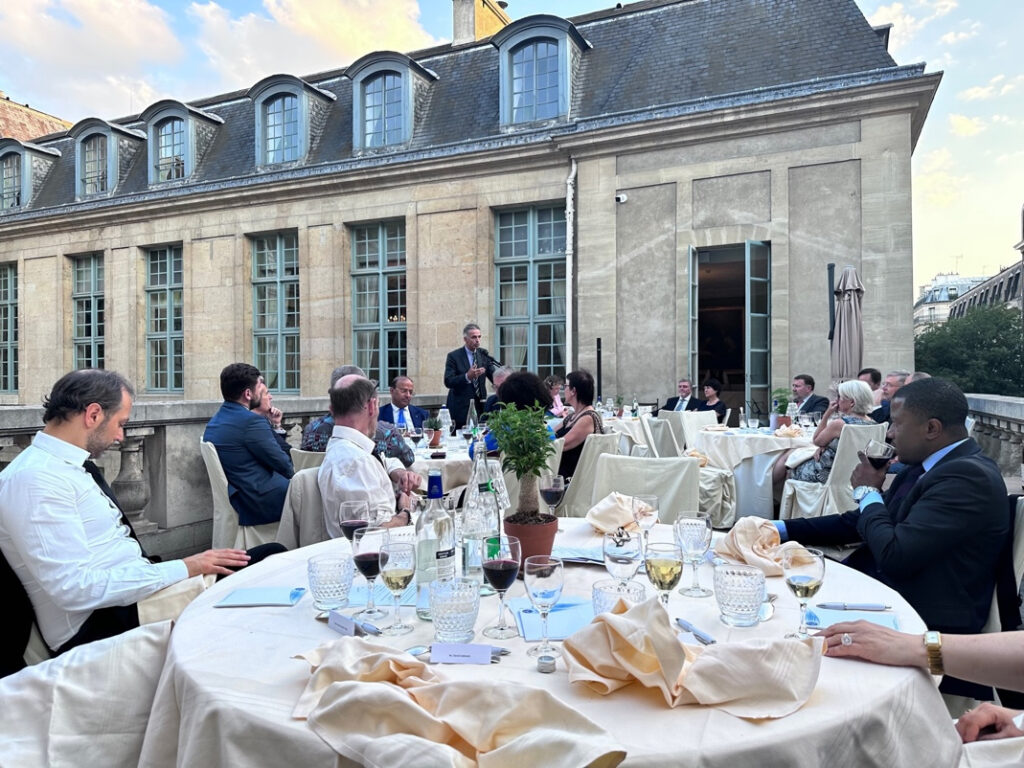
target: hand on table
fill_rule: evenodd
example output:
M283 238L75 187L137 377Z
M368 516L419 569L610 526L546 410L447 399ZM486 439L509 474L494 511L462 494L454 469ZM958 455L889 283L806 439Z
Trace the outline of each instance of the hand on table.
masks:
M422 483L422 479L419 474L410 470L402 469L396 469L390 473L390 478L396 485L398 490L403 494L407 494L420 487Z
M838 623L826 628L819 633L825 640L825 655L832 657L843 657L859 659L892 666L912 666L928 668L927 655L921 636L904 633L863 620ZM851 643L844 645L842 641L844 635L848 635Z
M188 576L211 574L231 574L233 570L247 565L250 559L249 555L244 550L232 549L211 549L183 559L188 569Z
M964 743L1018 737L1024 734L1013 722L1013 718L1021 712L1002 707L986 702L962 715L955 725L958 733Z

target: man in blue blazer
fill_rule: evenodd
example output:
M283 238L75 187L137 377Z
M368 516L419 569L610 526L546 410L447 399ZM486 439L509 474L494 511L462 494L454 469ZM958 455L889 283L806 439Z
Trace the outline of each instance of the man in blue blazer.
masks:
M392 380L390 388L391 403L380 407L378 421L416 429L420 429L424 420L429 416L428 411L412 404L411 400L414 395L414 383L409 377L400 375Z
M487 350L481 347L482 332L478 325L471 323L463 327L464 346L448 353L445 366L444 383L449 390L446 405L456 428L462 427L466 422L470 403L474 402L478 419L482 412L487 398L486 379L493 379L494 372L500 367L500 363L489 355Z
M798 412L805 413L823 413L828 407L829 403L828 399L814 393L815 381L810 374L799 374L793 378L791 388L793 395L793 401L798 407Z
M234 363L223 369L220 375L221 391L225 401L207 425L203 439L214 444L227 479L230 502L239 516L240 526L279 522L293 469L289 450L277 440L267 418L254 412L269 394L259 369L246 363Z
M786 521L779 526L783 537L806 544L838 545L862 542L845 563L873 576L902 594L932 630L970 634L980 632L989 614L996 577L997 558L1008 531L1006 488L997 466L966 433L964 422L969 407L961 391L951 382L930 377L901 387L892 401L890 433L900 461L906 465L884 496L880 491L887 467L875 468L863 457L851 476L860 509L837 515ZM947 677L942 691L968 696L960 681Z

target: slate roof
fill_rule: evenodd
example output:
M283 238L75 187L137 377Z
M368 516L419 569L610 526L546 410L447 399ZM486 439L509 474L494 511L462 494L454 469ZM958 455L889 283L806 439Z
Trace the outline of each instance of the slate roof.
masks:
M593 48L582 53L569 120L505 130L499 124L499 53L488 39L459 46L443 45L409 54L411 58L437 74L411 140L405 147L373 155L354 156L352 137L352 84L340 69L304 77L307 82L338 96L330 106L324 126L304 163L261 170L255 166L254 104L242 91L194 101L190 104L224 118L214 140L190 179L149 188L146 151L138 152L126 179L107 197L74 203L74 141L64 133L38 139L34 143L59 149L63 155L30 206L0 217L0 222L28 217L54 206L84 208L115 204L144 196L176 196L223 186L255 183L284 176L342 172L350 168L456 154L483 147L545 141L553 134L570 133L617 122L641 122L657 116L705 111L735 104L763 102L868 83L913 78L923 74L923 65L898 67L853 0L647 0L570 19ZM127 127L146 129L137 116L111 121Z

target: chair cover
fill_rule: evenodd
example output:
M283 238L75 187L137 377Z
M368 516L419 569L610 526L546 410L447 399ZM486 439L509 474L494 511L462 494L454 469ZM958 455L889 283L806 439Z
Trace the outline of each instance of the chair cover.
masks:
M735 514L737 494L734 473L730 470L722 469L710 466L700 467L699 510L708 513L711 518L713 527L720 529L730 528L735 521Z
M660 410L655 418L662 420L669 424L675 438L677 445L681 451L685 448L686 442L683 424L683 412L668 411L664 409Z
M615 433L603 434L594 433L586 437L575 474L568 486L559 511L562 516L573 517L585 517L592 505L593 491L596 476L598 456L605 454L617 454L618 443L621 435Z
M643 417L640 422L649 450L648 455L655 458L668 458L680 456L680 450L670 425L667 421Z
M303 450L292 447L290 451L294 471L296 472L307 468L318 467L323 463L325 455L325 451L313 451Z
M626 495L651 494L659 497L659 522L671 524L681 511L696 512L699 508L700 467L698 459L683 457L661 458L643 458L605 454L598 457L596 463L596 474L591 499L591 506L615 490Z
M681 414L685 439L685 444L687 449L693 449L696 445L696 434L705 426L718 424L716 411L686 411Z
M239 526L237 513L231 505L228 494L228 483L217 453L215 446L201 438L200 443L202 456L208 473L214 503L212 544L213 548L228 548L249 549L259 545L275 541L279 523L271 523L255 526Z
M293 549L326 540L330 538L326 530L321 493L318 484L319 467L309 467L295 472L290 482L283 509L276 541L289 549Z

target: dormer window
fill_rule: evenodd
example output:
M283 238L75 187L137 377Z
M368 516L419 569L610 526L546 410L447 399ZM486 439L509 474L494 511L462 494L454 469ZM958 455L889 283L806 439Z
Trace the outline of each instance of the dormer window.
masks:
M357 151L376 150L405 146L413 138L416 122L416 105L421 102L427 88L438 76L403 54L386 51L371 53L350 65L345 74L353 81L353 145Z
M264 79L250 89L248 95L255 103L256 124L255 139L256 166L269 166L303 161L317 141L331 103L336 99L334 94L315 87L298 78L287 75L275 75Z
M158 181L164 181L185 178L185 122L178 118L167 118L156 127L157 145L157 157L154 170Z
M100 134L95 134L82 141L82 166L81 187L83 195L92 195L108 191L107 147L108 137Z
M492 43L499 51L499 103L500 120L503 127L567 119L572 101L572 89L581 54L592 47L569 21L550 15L542 14L524 18L510 24L493 36Z
M95 118L88 118L71 127L69 134L75 139L76 197L84 198L113 192L121 180L125 178L132 161L138 151L142 149L146 134L140 131L127 128Z
M163 100L147 108L140 117L147 125L149 184L155 184L191 178L213 140L218 126L223 124L223 119L216 115L194 108L176 100Z
M54 149L8 138L0 140L0 211L11 211L28 206L54 166L61 153Z
M22 166L20 153L11 152L0 158L0 209L9 209L21 207L22 203Z

